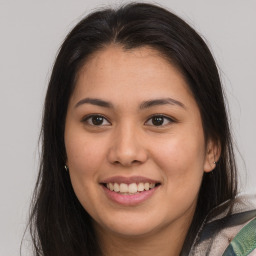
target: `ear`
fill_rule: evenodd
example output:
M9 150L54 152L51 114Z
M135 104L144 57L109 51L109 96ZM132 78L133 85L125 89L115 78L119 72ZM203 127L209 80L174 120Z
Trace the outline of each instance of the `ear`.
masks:
M205 159L204 167L204 171L206 172L210 172L216 167L216 163L218 162L221 152L221 147L219 141L215 141L211 139L209 139L208 143L207 143Z

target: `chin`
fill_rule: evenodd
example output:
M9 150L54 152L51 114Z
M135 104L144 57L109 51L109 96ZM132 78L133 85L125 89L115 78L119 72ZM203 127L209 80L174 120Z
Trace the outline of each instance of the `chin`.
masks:
M156 218L145 218L145 214L142 215L144 216L139 217L137 213L136 219L131 216L120 216L115 218L108 222L104 221L105 222L100 224L96 223L96 228L104 229L104 230L121 237L127 237L127 238L148 236L152 233L153 234L159 229L161 229L160 224L159 218L155 217ZM158 220L156 224L155 220Z

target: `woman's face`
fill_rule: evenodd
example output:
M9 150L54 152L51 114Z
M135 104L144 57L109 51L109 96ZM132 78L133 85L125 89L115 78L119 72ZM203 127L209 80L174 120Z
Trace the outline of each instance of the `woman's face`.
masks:
M125 236L137 236L149 234L176 226L181 227L188 226L193 216L203 173L213 170L214 157L211 143L205 143L201 117L197 104L180 72L160 55L158 51L146 47L129 50L125 50L117 46L111 46L94 54L80 70L74 92L70 99L67 113L65 131L65 143L67 155L67 163L73 188L77 197L84 208L92 216L96 228L104 232Z

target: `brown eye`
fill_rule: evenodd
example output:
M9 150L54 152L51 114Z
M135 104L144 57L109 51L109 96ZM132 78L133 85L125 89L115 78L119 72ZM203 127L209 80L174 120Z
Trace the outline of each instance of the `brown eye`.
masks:
M147 120L146 125L155 126L162 126L167 125L175 121L169 117L162 115L156 115Z
M160 116L155 116L157 117L153 117L152 120L152 124L156 126L159 126L163 124L164 122L164 117Z
M102 124L104 120L105 119L101 116L93 116L91 119L92 124L95 125L102 125Z
M105 126L110 125L109 121L104 117L100 115L92 115L88 116L82 121L85 122L90 125L95 126Z

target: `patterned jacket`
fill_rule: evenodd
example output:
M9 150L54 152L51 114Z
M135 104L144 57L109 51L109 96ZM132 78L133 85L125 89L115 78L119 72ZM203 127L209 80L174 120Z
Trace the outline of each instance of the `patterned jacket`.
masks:
M230 213L226 210L220 214L209 220L205 221L196 236L192 246L188 252L183 252L182 256L247 256L256 256L256 195L250 196L244 195L237 197ZM228 203L226 201L222 206Z

